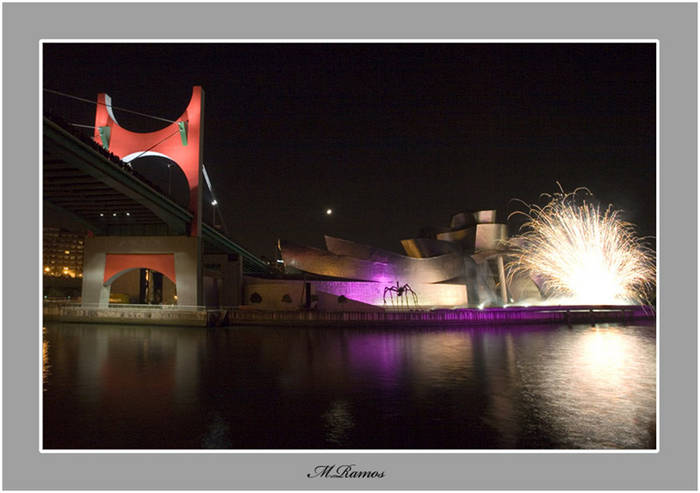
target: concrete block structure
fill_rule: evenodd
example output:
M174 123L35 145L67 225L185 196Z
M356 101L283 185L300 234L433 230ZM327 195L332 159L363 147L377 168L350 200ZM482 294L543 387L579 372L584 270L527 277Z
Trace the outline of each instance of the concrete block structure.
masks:
M256 309L282 311L295 311L306 307L323 311L373 311L385 309L418 308L422 309L441 308L466 305L468 301L466 292L463 284L437 284L421 283L412 285L412 289L418 294L415 302L406 298L400 299L385 292L386 283L367 281L343 281L264 279L251 277L246 279L244 292L245 304ZM312 298L307 301L307 294Z
M176 285L178 305L190 306L201 305L198 289L201 266L198 238L190 236L99 236L85 239L82 293L82 306L108 306L112 283L122 275L134 269L147 268L161 273Z
M209 307L232 307L242 304L243 288L243 263L241 257L235 254L208 254L203 257L204 283L204 304Z

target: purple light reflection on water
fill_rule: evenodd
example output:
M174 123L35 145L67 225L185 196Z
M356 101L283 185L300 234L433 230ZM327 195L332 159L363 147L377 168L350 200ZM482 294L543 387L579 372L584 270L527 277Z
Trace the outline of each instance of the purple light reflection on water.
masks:
M410 326L397 324L385 328L271 327L256 326L207 329L143 326L47 324L45 365L51 366L44 383L44 447L49 448L366 448L441 449L526 448L545 449L655 448L655 326L649 323L630 325L552 324L466 327L462 325Z
M425 367L440 371L443 366L453 365L458 361L469 361L473 358L472 339L504 334L545 331L552 331L552 325L533 324L507 327L499 326L488 326L457 328L451 327L424 329L405 329L399 333L386 331L358 332L347 336L348 362L352 371L374 378L378 386L389 389L398 385L398 379L405 369L401 366L407 364L403 355L408 352L421 359L427 359ZM429 338L423 337L428 334L432 336Z
M371 373L383 387L392 387L401 369L401 345L405 338L399 335L383 332L378 332L369 334L356 334L349 338L348 347L349 364L354 371Z

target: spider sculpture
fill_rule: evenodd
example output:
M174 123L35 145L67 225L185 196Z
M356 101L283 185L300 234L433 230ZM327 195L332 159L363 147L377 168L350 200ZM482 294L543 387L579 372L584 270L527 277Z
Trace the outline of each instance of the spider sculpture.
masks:
M403 301L407 307L409 305L409 301L408 294L412 295L412 299L415 306L418 302L418 297L414 290L407 284L400 286L398 280L394 286L385 287L383 296L384 304L386 304L386 296L388 292L393 306L395 304L394 299L394 293L396 293L396 300L400 306L404 303L401 302Z

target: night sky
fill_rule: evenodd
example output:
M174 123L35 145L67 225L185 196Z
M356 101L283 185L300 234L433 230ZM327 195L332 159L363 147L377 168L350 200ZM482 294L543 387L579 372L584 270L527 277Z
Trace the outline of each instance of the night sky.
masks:
M517 207L509 199L536 201L540 193L556 191L556 180L567 190L586 185L603 205L610 203L625 211L623 218L636 224L642 236L655 235L655 44L245 44L44 44L44 87L93 100L99 91L112 95L113 105L175 120L187 106L193 85L202 85L206 93L204 159L231 237L257 255L273 256L277 237L321 248L325 233L401 252L400 239L413 237L422 226L447 226L451 215L462 210L496 208L504 216ZM94 106L44 92L44 108L72 123L94 124ZM143 157L135 167L167 191L167 161ZM114 110L117 120L127 129L146 132L161 128L165 123ZM184 176L174 176L173 187L181 202L187 203Z

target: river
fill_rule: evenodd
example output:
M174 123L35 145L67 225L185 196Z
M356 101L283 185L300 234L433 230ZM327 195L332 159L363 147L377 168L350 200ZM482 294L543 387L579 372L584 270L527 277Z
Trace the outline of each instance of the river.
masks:
M45 449L592 449L654 449L656 445L656 332L654 324L616 325L559 325L424 329L407 328L373 329L234 327L214 329L50 323L43 328L43 445Z

